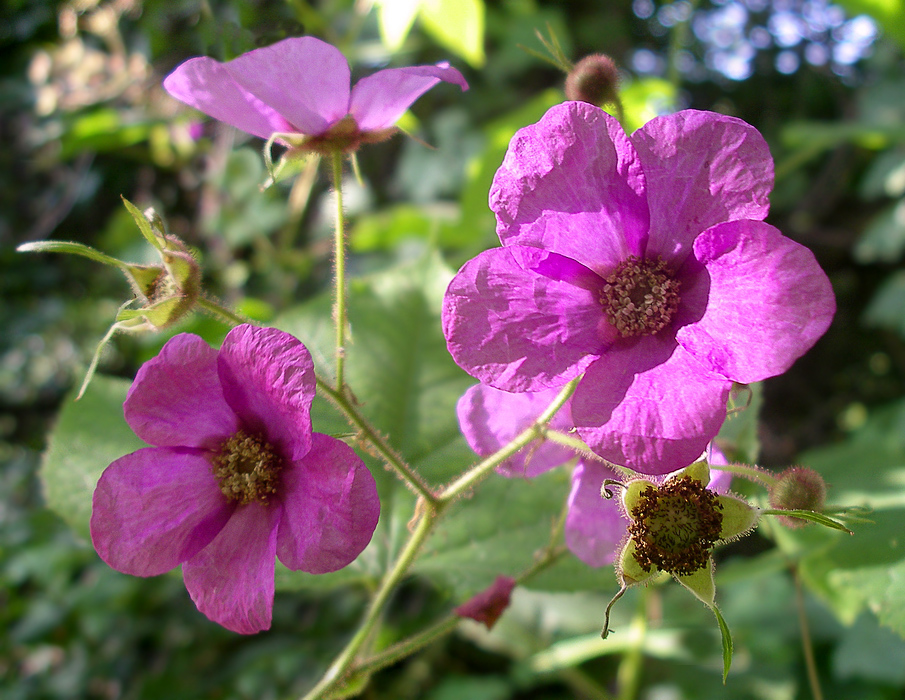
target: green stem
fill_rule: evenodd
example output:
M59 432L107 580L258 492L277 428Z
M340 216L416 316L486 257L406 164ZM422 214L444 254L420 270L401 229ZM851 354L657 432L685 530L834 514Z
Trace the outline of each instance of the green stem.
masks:
M404 460L372 426L369 422L358 410L342 390L334 388L318 378L317 386L345 415L350 424L358 430L361 438L371 445L381 459L408 485L410 489L432 506L437 506L438 499L429 486Z
M649 588L643 587L639 594L637 607L631 625L630 637L634 641L624 654L618 666L617 673L618 700L632 700L637 696L640 685L643 662L643 650L647 628L648 605L651 592Z
M339 151L332 153L332 174L336 203L336 219L334 245L335 267L335 297L334 310L336 357L336 385L340 393L345 393L344 371L345 349L346 303L345 264L345 227L342 194L342 155Z
M805 659L808 678L813 700L823 700L823 696L816 665L805 607L804 594L797 565L793 565L792 570L796 596L796 605L801 633L802 646Z
M254 321L228 309L217 302L199 295L196 301L197 306L219 317L234 326L248 323L259 325Z
M719 465L711 464L710 469L727 472L747 479L755 482L759 482L766 487L769 488L777 483L777 479L769 473L759 467L735 463L726 465Z
M303 700L313 700L324 697L328 692L343 682L352 669L356 657L378 622L396 586L407 573L416 558L417 554L438 518L440 510L434 506L421 501L418 506L422 512L419 520L407 543L390 570L386 573L372 601L359 629L316 686L304 696Z
M564 387L547 408L531 425L516 436L512 441L496 452L474 466L448 486L437 496L438 502L445 503L455 498L468 489L474 486L482 480L504 461L535 440L544 437L546 425L571 396L577 387L580 378L575 378Z
M638 473L629 468L614 463L604 459L592 451L584 441L572 434L549 429L544 431L544 438L551 441L569 448L580 454L583 458L598 461L613 470L621 472L625 477L632 478L637 477Z

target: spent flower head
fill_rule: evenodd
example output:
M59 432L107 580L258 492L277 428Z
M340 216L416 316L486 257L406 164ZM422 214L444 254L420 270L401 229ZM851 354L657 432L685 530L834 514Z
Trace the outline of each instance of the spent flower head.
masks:
M269 628L272 614L276 557L288 568L317 574L335 571L352 562L370 541L379 516L379 502L373 477L355 451L339 440L312 431L310 408L315 392L314 365L305 346L289 334L275 329L240 325L229 332L218 352L194 334L180 334L167 341L158 356L142 365L123 405L127 423L150 446L115 460L102 474L94 493L90 535L100 557L118 571L139 576L156 576L181 565L186 588L200 611L229 630L249 634Z
M265 140L276 139L294 150L322 153L355 151L361 144L383 141L396 133L395 123L418 97L441 81L457 84L464 90L468 87L461 73L447 63L382 70L362 79L351 89L349 64L338 49L314 37L306 36L285 39L269 46L253 50L225 63L206 57L195 57L181 64L164 81L163 86L172 96L212 117Z
M628 587L649 582L662 572L667 572L709 607L715 606L714 564L710 552L715 545L729 542L750 532L758 522L759 510L735 496L717 493L710 488L710 469L707 462L699 461L659 482L643 479L633 479L622 486L621 505L630 521L628 532L617 561L617 573L621 589L614 602ZM604 484L603 496L612 497L611 484ZM603 637L607 635L610 603L607 612L607 622L604 627Z
M782 373L826 331L836 308L830 283L811 252L765 222L774 166L766 143L756 129L740 120L715 113L688 110L654 119L629 136L612 116L584 102L567 102L551 108L539 122L516 133L489 192L502 247L483 252L463 266L448 287L444 301L443 326L449 350L458 364L485 384L510 392L533 392L559 387L584 374L571 402L571 415L580 437L602 458L648 474L665 474L697 460L725 420L727 399L734 382L746 384Z

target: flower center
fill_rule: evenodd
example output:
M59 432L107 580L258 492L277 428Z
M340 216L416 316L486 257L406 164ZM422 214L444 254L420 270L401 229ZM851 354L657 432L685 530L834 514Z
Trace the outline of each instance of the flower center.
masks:
M229 499L245 505L253 501L268 503L271 496L277 492L280 473L283 467L283 459L270 444L257 435L249 435L240 430L221 444L220 449L213 459L214 476L218 479L221 492Z
M722 523L721 505L713 494L698 481L687 476L668 481L659 488L648 487L641 494L640 502L632 509L629 533L636 545L635 558L646 571L653 565L662 570L679 575L688 575L705 567L709 558L709 551L719 537Z
M610 321L623 337L629 337L655 334L670 323L678 308L680 300L679 292L680 282L674 278L672 272L660 256L655 260L641 259L636 256L631 256L621 262L614 272L605 279L606 283L600 294L600 301Z

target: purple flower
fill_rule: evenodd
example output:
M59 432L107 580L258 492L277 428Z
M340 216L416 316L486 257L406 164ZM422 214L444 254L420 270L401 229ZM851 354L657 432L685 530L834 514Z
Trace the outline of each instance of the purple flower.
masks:
M242 325L232 329L217 352L195 335L181 333L167 342L157 357L142 365L124 403L125 419L139 437L151 445L114 461L102 474L94 494L90 533L98 555L114 569L137 576L157 576L181 564L186 587L200 611L226 628L248 635L269 628L272 615L275 556L290 569L318 574L338 570L353 561L369 542L378 520L379 504L374 478L354 451L341 441L311 431L310 408L316 389L311 355L301 342L282 331Z
M361 80L350 91L350 68L342 53L333 46L313 37L285 39L270 46L253 50L225 63L206 57L196 57L181 64L164 81L163 86L172 96L212 117L263 139L279 134L280 140L293 147L323 152L355 150L360 144L384 140L395 132L394 124L416 99L440 81L455 83L465 90L468 86L461 74L446 63L382 70Z
M565 526L565 540L568 547L577 557L590 566L600 567L614 562L626 535L627 520L616 499L605 499L600 495L604 479L623 480L622 475L600 461L559 444L547 441L526 448L501 464L497 471L507 477L534 477L573 459L577 459L572 475L572 484L567 504L568 510ZM515 394L480 384L469 388L458 402L457 413L460 427L469 445L481 456L488 456L509 442L532 423L554 399L559 390ZM570 404L566 403L547 426L554 430L567 433L572 427ZM709 486L722 493L728 488L731 475L717 471ZM718 449L710 448L707 460L713 464L727 464L726 459Z
M512 393L559 387L584 373L570 406L576 428L589 447L608 460L650 474L664 474L694 462L721 427L732 382L751 383L782 373L825 332L836 309L830 283L810 252L765 222L774 169L767 145L755 128L733 117L690 110L654 119L629 137L606 112L585 103L567 102L550 109L541 121L517 132L491 189L490 201L503 247L486 251L464 265L450 284L444 301L443 324L448 346L457 363L482 382Z

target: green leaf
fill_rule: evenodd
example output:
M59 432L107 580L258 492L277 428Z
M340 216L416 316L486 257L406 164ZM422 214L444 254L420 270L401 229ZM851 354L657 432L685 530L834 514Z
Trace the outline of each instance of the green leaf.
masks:
M73 393L64 401L55 427L50 436L41 467L41 476L47 505L53 510L83 538L90 539L89 526L94 488L102 472L115 459L146 446L130 429L123 416L123 405L130 383L124 380L96 375L89 388L78 402L72 401Z
M486 59L484 51L485 9L484 0L421 0L419 17L426 31L441 44L465 59L476 69L484 66Z
M150 244L159 250L163 250L163 243L153 230L149 221L142 211L138 209L135 205L125 198L121 196L124 205L145 238Z
M870 301L864 313L863 320L866 325L890 330L905 338L905 271L897 271L885 279Z
M843 622L851 624L866 607L874 611L882 623L905 638L905 616L902 612L905 599L905 541L902 537L902 524L905 518L905 402L897 402L872 413L863 427L842 443L808 452L801 456L801 463L818 471L830 486L828 501L834 506L868 508L866 521L847 523L854 532L853 536L825 528L810 527L794 530L775 527L776 541L785 552L799 560L803 580L826 602Z
M660 78L644 78L635 80L620 89L620 95L625 115L625 128L628 133L633 132L658 115L673 111L677 103L677 87L668 81Z
M74 254L124 270L129 269L127 264L81 243L64 241L39 241L19 245L16 250L20 252L36 252L40 253L47 252Z
M421 0L377 0L378 25L382 42L390 51L395 52L401 48L407 37L420 8Z
M863 263L896 263L905 251L905 198L881 210L869 220L863 233L855 246L853 253L857 261Z
M723 683L725 684L729 673L733 652L733 643L730 631L719 609L715 605L711 607L717 620L721 633L723 668Z

